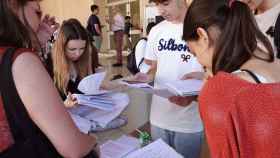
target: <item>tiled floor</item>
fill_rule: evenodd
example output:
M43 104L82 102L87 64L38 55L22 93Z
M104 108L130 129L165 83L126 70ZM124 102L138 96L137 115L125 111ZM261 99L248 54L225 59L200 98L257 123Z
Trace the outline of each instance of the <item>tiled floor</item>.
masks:
M125 77L126 76L131 75L127 68L126 67L127 60L125 55L123 58L123 66L121 67L112 67L112 63L113 65L116 61L115 56L109 55L100 55L100 59L99 57L100 63L102 66L107 72L107 74L105 80L111 80L113 77L114 76L119 74Z

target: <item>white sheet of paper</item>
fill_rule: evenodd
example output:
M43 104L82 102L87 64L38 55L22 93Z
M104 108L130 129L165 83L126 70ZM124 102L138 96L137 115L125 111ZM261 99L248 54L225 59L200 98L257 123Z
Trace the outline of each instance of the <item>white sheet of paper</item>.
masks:
M113 100L111 96L103 95L92 96L80 94L75 94L73 95L77 100L79 105L85 105L94 108L101 109L99 110L111 111L113 110L115 105L116 105L115 101Z
M126 136L123 136L118 139L113 141L111 140L108 141L102 145L100 147L101 158L123 158L124 156L137 149L140 147L140 143L138 139Z
M75 124L79 129L80 131L86 134L88 134L88 133L91 128L93 122L92 122L87 119L83 118L78 115L74 114L70 112L69 113Z
M147 93L154 94L160 96L164 98L168 98L172 96L174 96L177 94L173 93L166 88L167 89L159 89L155 88L152 86L146 83L138 83L130 84L124 81L119 81L121 85L122 84L129 86L127 87L138 89L143 91Z
M100 87L106 75L106 72L99 72L101 73L96 73L88 76L82 79L79 84L78 87L79 90L85 94L89 94L93 95L96 94L105 93L107 92L103 90L100 90Z
M72 113L77 114L90 120L92 120L96 122L102 127L106 127L106 125L114 119L118 117L128 105L129 103L129 98L127 94L123 93L110 93L112 94L108 94L116 104L111 111L107 111L91 108L86 106L82 106L71 109L71 111Z
M198 95L203 86L203 81L201 80L191 79L187 79L189 80L179 80L167 82L166 85L169 90L170 91L178 95L183 96Z
M127 156L124 158L182 158L184 157L179 154L172 148L165 143L162 139L159 139L154 142L136 151L131 153Z

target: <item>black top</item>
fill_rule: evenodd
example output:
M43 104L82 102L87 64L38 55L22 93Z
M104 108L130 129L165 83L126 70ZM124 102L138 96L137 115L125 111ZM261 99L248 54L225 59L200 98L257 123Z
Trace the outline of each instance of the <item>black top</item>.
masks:
M99 19L97 15L92 14L89 18L88 21L87 29L92 36L100 36L99 32L98 34L97 32L94 25L95 25L96 23L101 31L101 24Z
M128 35L129 37L130 35L130 31L133 26L130 22L125 22L124 33Z
M70 80L66 89L66 92L70 92L71 94L75 94L73 93L78 94L82 94L82 92L78 90L78 85L80 81L80 77L79 79L78 77L74 83L72 80ZM65 100L67 96L63 93L61 93L62 99Z
M6 92L4 93L0 93L3 101L3 105L5 112L14 141L14 144L4 151L0 151L0 158L16 158L20 157L37 158L60 158L62 157L55 148L46 136L38 127L33 121L30 117L23 103L20 98L15 85L12 74L12 66L14 54L16 49L14 48L9 48L4 54L2 60L0 64L0 92ZM84 158L96 158L98 157L94 151L92 151Z

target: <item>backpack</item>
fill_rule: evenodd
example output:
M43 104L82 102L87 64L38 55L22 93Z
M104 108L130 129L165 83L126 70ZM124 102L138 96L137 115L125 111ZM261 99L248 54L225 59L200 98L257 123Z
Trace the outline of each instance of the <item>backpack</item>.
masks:
M136 73L140 72L139 66L143 63L144 59L143 57L138 65L136 64L135 51L136 47L139 42L139 41L143 40L147 41L147 38L142 38L140 39L139 39L133 48L131 53L127 56L127 68L132 74L136 74Z

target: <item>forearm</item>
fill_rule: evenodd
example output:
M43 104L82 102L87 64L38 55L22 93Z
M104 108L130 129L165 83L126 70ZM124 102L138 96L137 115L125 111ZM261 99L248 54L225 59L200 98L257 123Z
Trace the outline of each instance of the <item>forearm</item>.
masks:
M157 62L156 61L148 60L145 59L144 63L145 62L148 66L149 64L150 68L148 72L147 73L150 79L153 80L155 79L155 77L157 69Z

